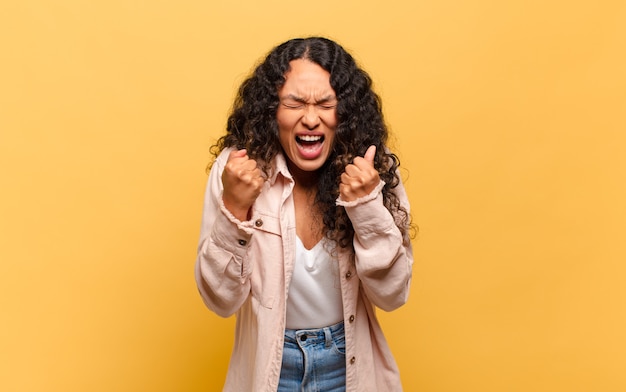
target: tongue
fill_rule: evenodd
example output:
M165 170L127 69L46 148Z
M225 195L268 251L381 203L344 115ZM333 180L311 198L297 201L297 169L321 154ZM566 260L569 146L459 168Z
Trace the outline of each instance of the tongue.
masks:
M301 142L297 144L301 156L306 159L316 159L321 154L322 150L322 143L318 142Z

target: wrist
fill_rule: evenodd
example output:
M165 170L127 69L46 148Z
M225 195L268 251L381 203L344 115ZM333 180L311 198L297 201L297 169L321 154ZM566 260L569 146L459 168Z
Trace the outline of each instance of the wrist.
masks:
M229 203L226 199L223 199L224 207L237 219L243 222L250 219L251 215L251 206L238 206L234 204Z

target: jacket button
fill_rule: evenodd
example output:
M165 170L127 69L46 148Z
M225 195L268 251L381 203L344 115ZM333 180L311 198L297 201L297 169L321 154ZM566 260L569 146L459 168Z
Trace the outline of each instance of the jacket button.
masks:
M239 239L238 241L239 245L244 246L247 244L247 241L243 239Z
M354 364L356 360L355 356L354 358L353 356L350 360L350 364Z
M263 225L263 221L261 219L257 219L254 224L255 224L256 227L261 227Z
M352 273L353 272L349 271L345 274L345 278L347 279L350 279L352 275Z
M354 322L355 318L354 314L353 316L352 314L349 318L349 322L351 323Z

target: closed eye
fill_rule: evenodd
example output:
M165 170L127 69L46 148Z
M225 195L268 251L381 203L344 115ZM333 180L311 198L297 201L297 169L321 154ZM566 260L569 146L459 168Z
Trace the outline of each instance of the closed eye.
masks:
M328 96L318 100L314 103L310 103L304 98L290 94L286 96L281 98L280 102L282 106L288 109L299 110L304 108L309 105L313 105L321 110L330 110L335 109L337 105L337 99L333 96Z
M290 109L300 109L304 108L305 104L301 103L287 103L283 102L282 105L287 108Z

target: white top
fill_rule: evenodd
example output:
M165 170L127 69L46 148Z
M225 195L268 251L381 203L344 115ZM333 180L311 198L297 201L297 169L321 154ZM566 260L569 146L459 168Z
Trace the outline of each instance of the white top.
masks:
M329 254L325 246L326 242L324 238L309 250L305 248L300 239L297 237L294 269L287 299L286 320L286 329L305 329L320 328L333 325L343 320L343 310L340 286L338 261Z

